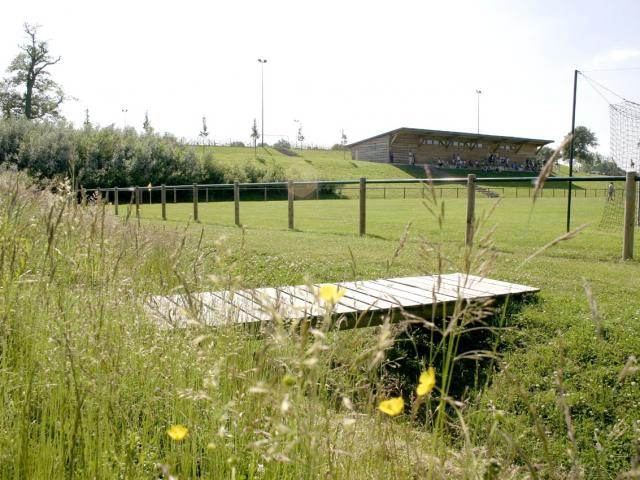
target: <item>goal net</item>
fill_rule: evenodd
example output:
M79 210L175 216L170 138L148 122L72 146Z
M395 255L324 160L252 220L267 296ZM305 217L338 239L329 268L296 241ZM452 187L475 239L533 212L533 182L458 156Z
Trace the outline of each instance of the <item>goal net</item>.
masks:
M610 105L610 133L611 157L616 164L626 171L632 170L639 171L640 167L640 104L626 100L620 103Z

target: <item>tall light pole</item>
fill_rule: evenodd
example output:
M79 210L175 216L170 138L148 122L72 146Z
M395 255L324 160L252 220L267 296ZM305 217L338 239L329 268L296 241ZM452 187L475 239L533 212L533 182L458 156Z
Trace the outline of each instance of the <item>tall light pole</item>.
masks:
M300 120L296 119L292 120L297 124L298 128L299 128L301 124ZM298 129L296 132L296 137L295 135L296 141L296 149L298 145L298 139L297 141L298 133Z
M480 94L483 92L479 89L476 89L477 99L477 132L479 135L480 128L479 130L480 122Z
M262 140L261 144L264 148L264 66L267 62L267 59L260 59L259 57L258 61L261 65L261 108L262 124L261 128L262 132Z
M126 117L128 110L129 109L123 108L122 107L123 119L123 130L127 129L126 128Z

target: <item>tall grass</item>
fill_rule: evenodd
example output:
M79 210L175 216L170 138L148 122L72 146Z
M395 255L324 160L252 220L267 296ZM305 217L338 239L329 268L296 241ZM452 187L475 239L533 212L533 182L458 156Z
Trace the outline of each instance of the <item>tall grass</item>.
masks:
M231 325L212 329L201 324L201 307L195 300L187 311L189 328L167 328L147 307L150 295L179 294L192 299L195 292L242 287L236 264L246 253L243 246L223 239L211 243L188 228L181 232L141 225L129 217L113 218L101 204L77 205L65 184L54 194L35 190L21 174L0 174L0 432L0 478L388 478L492 478L578 475L585 470L576 454L567 465L553 447L545 448L542 467L536 450L512 434L508 426L511 419L483 394L498 369L508 389L521 388L523 402L527 403L527 388L516 381L507 382L511 369L502 363L499 353L509 306L494 314L486 304L459 304L441 321L435 316L386 318L380 327L338 333L330 311L317 323L285 321L274 308L259 335L248 329ZM437 265L435 272L453 269L485 274L492 266L491 235L476 231L476 244L457 259L446 258L440 237L423 239L421 253L423 265ZM427 395L418 396L415 387L420 373L432 365L436 370L436 387ZM396 418L379 411L380 401L401 396L406 405ZM439 224L445 223L443 201L432 192L424 201ZM540 441L545 442L545 420L528 401L534 423L540 427ZM557 413L568 426L572 413L569 403L558 401ZM563 379L561 364L556 382L558 399L562 399L570 387ZM173 439L166 430L180 424L189 431L183 440ZM406 245L408 228L386 266L390 269ZM628 382L636 367L632 360L619 382ZM358 265L354 256L353 275L358 277Z

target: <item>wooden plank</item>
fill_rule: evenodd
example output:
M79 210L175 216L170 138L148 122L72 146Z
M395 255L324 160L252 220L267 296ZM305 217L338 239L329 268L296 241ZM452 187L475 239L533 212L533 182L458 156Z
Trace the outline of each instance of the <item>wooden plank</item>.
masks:
M461 276L444 275L440 277L441 283L455 288L462 287L466 289L474 291L484 296L501 295L509 294L510 292L508 288L492 284L476 279L470 279L461 275Z
M359 311L375 310L379 309L366 302L360 301L350 296L345 296L338 301L334 307L336 313L345 314L355 314ZM317 296L317 292L322 286L329 285L333 285L340 289L340 284L315 284L310 288L314 289L309 291L309 287L301 286L299 288L304 291L313 296ZM322 303L320 307L323 307Z
M496 286L501 288L509 293L527 293L529 292L534 293L539 291L539 289L524 285L496 280L476 275L457 273L447 275L452 278L457 278L464 282L466 278L470 285L475 282L484 285Z
M255 303L259 305L263 312L268 313L272 315L276 314L284 318L295 319L305 316L304 311L295 305L291 297L280 292L274 288L260 288L251 291L251 300Z
M440 282L438 285L437 277L413 277L406 279L390 279L404 285L412 286L426 289L454 297L453 299L477 299L489 296L491 296L486 294L460 286L449 285L447 282Z
M352 298L361 302L369 304L372 307L376 307L376 309L393 309L398 308L402 305L396 300L382 298L379 292L369 290L359 282L355 283L354 282L340 284L339 288L345 288L345 297Z
M146 307L166 321L168 326L187 326L191 321L213 326L228 324L245 324L269 321L277 315L288 320L296 320L304 318L317 319L329 314L342 316L345 322L338 322L338 329L380 324L381 314L397 312L404 309L424 312L429 310L441 317L458 301L489 300L522 293L537 292L536 288L460 273L436 276L407 277L328 284L305 285L230 291L205 292L192 295L152 296ZM335 306L326 305L318 296L317 292L323 285L332 285L346 291Z
M379 280L374 281L356 282L356 285L360 288L366 289L366 291L376 295L380 298L391 303L396 303L398 307L410 307L431 303L432 297L421 293L420 295L398 289L395 284L384 284Z
M238 316L238 322L259 321L270 320L270 316L264 312L260 306L252 301L249 296L243 296L240 292L226 291L222 291L218 292L211 292L211 295L224 301L224 308L225 312L229 313L234 317Z
M287 287L287 292L301 300L313 304L314 306L313 314L316 316L321 316L327 313L327 305L321 304L317 299L316 290L315 286L310 289L306 286L302 285L301 286ZM355 308L346 304L339 303L334 306L333 312L339 314L351 314L355 313Z
M422 303L426 305L440 302L455 301L458 296L436 291L432 288L426 288L419 286L403 284L393 279L381 279L374 282L400 292L406 296L412 295L410 298L414 298Z

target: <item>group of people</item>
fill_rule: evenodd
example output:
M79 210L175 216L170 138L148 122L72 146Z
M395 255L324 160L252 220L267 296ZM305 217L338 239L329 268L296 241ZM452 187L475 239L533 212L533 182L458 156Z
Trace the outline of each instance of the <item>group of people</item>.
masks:
M449 161L438 160L438 166L442 168L455 168L462 169L467 168L491 172L512 171L522 171L539 172L544 166L546 162L538 159L526 159L524 163L518 163L509 158L496 155L492 153L487 155L484 160L463 160L459 154L453 154Z

